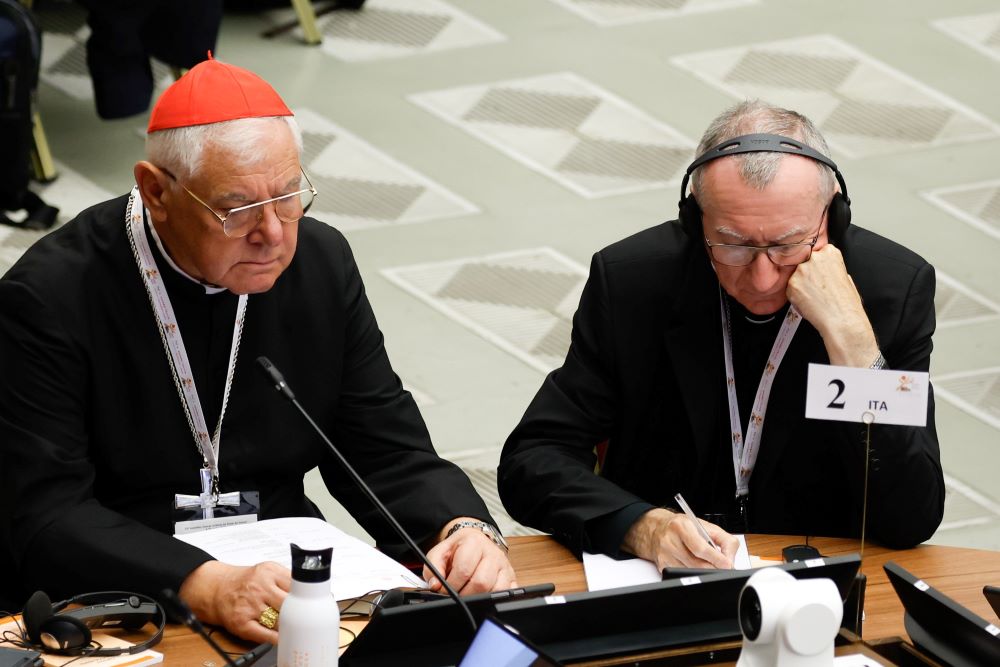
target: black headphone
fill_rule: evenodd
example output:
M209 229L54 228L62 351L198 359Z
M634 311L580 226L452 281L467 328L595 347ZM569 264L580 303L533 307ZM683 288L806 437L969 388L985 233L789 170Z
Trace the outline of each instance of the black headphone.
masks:
M141 653L157 644L162 636L166 621L164 610L156 600L140 594L120 591L105 591L78 595L54 604L44 592L38 591L29 598L22 613L26 639L36 650L64 655L94 657ZM120 628L131 630L139 629L151 620L157 624L157 629L153 636L138 644L117 648L93 647L91 629ZM70 604L81 604L81 608L65 611L61 611Z
M698 156L688 167L682 181L678 218L684 230L690 238L699 241L703 238L702 211L693 194L687 194L687 188L690 177L695 169L713 160L732 155L756 152L772 152L794 154L809 158L824 165L832 170L840 186L840 192L835 193L829 204L827 211L827 221L828 237L835 242L842 238L851 220L850 200L844 178L835 163L829 158L797 140L775 134L751 134L736 137L721 143Z

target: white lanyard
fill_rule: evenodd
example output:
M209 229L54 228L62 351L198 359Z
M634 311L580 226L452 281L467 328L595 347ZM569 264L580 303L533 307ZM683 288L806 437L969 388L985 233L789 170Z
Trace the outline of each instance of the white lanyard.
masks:
M205 418L182 337L162 276L159 271L145 233L143 218L144 207L137 187L133 187L126 212L126 227L129 240L157 321L160 334L175 383L192 433L204 460L204 464L212 473L213 495L218 493L220 442L221 426L226 410L233 380L248 298L245 294L239 296L223 398L217 426L210 439Z
M734 377L729 307L720 285L720 300L722 319L725 364L732 443L733 461L738 498L747 496L749 492L749 483L759 451L767 405L776 372L802 319L796 308L790 305L773 345L757 391L750 417L746 437L744 441Z

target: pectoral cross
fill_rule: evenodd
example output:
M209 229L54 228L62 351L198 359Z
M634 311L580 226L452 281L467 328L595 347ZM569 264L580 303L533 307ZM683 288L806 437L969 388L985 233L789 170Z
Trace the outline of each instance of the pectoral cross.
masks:
M208 467L204 467L200 469L201 486L202 492L198 495L175 494L175 508L179 509L186 508L200 508L203 519L214 519L214 511L217 506L239 507L240 503L240 492L232 492L219 494L214 487L212 471Z

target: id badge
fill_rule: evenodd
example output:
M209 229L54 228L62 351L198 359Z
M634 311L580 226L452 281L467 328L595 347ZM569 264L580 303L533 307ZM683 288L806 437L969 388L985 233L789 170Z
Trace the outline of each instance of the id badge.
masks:
M222 527L257 522L260 511L259 491L245 491L239 492L239 504L218 504L211 508L212 518L205 518L205 509L199 506L177 508L173 509L174 535L182 535Z

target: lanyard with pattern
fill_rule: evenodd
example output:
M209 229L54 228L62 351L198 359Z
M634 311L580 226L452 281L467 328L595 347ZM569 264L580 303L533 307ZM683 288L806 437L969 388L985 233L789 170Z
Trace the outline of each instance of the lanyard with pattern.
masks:
M126 226L128 238L157 321L157 325L175 383L188 423L204 462L204 466L211 474L211 495L218 499L219 462L221 425L225 414L234 376L248 298L246 294L239 295L223 398L218 423L211 437L209 433L181 333L162 277L156 265L155 259L145 233L143 215L144 208L138 187L133 187L126 212Z
M752 408L745 440L740 418L733 366L730 315L728 303L720 285L720 300L722 315L723 338L729 413L731 427L732 447L737 499L744 499L749 493L749 483L759 451L767 405L776 372L802 319L801 315L793 305L789 307L773 345L762 375Z

